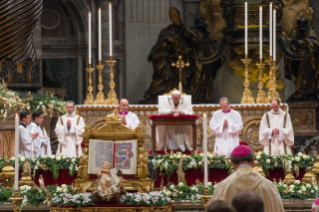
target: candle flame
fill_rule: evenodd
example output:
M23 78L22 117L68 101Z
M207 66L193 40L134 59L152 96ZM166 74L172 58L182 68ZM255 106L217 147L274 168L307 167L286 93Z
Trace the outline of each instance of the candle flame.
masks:
M110 6L113 4L109 3L109 7Z
M16 114L16 118L18 118L19 117L17 112Z
M276 12L276 9L272 10L275 12Z
M101 8L99 8L99 13L101 10Z
M260 8L261 9L262 9L261 5Z
M204 112L203 117L206 117L206 113L205 114Z
M272 5L272 2L270 2L270 5Z
M90 15L91 15L91 12L87 13Z

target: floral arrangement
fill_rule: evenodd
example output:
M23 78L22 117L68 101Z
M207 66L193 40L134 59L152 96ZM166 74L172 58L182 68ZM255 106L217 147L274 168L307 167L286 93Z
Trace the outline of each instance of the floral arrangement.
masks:
M163 155L156 155L154 159L152 161L153 165L159 168L160 172L160 173L165 172L165 174L169 177L174 173L177 168L180 161L182 158L182 166L183 170L185 170L193 168L199 168L203 166L204 160L204 154L202 153L192 156L183 154L180 152L176 152L178 153L174 153ZM208 164L209 164L209 168L216 168L227 169L230 171L232 168L229 157L221 156L216 157L211 154L207 154Z
M78 210L81 206L88 206L95 205L94 202L94 198L91 193L87 193L81 194L83 193L78 194L74 194L74 195L66 193L61 193L63 194L59 194L52 199L52 204L58 206L56 207L65 206L70 206L77 207Z
M0 204L4 204L4 203L9 201L9 199L12 195L13 193L13 189L7 189L0 184Z
M30 162L31 169L33 169L33 175L35 175L36 171L36 170L40 169L47 170L52 170L54 179L57 179L59 176L59 169L69 169L69 173L70 175L74 175L77 171L79 166L80 157L78 158L69 158L62 154L60 154L60 155L56 157L55 155L50 156L50 157L46 156L35 158L26 158L20 155L19 156L19 169L22 170L23 166L26 161ZM4 166L6 159L2 158L0 158L0 170ZM11 157L10 161L13 167L15 166L15 157Z
M202 194L204 190L204 188L203 184L199 183L197 183L197 185L188 186L181 182L179 184L175 185L171 183L168 183L166 188L162 191L174 201L193 201L191 202L199 201L203 201L203 200L200 196L200 194ZM215 189L218 185L219 184L212 185L212 183L208 181L209 194L213 194Z
M172 202L168 195L164 192L154 191L155 192L145 193L128 193L124 195L121 196L120 199L121 204L136 205L155 206L164 206Z
M306 183L301 183L300 180L296 180L293 185L288 186L285 184L280 180L278 184L274 179L274 182L278 189L280 193L282 199L292 199L297 200L297 199L301 200L306 199L315 199L319 197L319 190L318 186L316 186Z

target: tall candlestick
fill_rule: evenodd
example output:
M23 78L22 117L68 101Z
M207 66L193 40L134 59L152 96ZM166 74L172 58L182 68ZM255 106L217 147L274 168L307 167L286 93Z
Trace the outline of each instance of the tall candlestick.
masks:
M101 8L99 8L98 15L99 33L98 37L99 36L98 42L99 54L99 61L103 60L102 59L102 33L101 18Z
M260 53L259 51L260 57L261 60L262 58L262 41L263 37L262 30L262 23L263 25L262 20L262 7L260 7L259 12L259 47Z
M18 185L19 179L18 181L19 175L19 118L18 114L16 114L15 119L15 190L18 190Z
M276 10L274 10L273 13L273 60L276 61L276 24L277 26L276 21Z
M248 9L247 2L245 2L245 55L248 55Z
M272 35L273 37L272 32L272 3L270 3L269 8L269 56L272 56Z
M206 188L208 185L208 172L207 155L207 120L206 113L204 113L203 118L203 124L202 122L203 128L203 141L204 157L204 187Z
M112 41L112 5L113 4L109 3L109 38L110 52L110 56L113 56Z
M89 12L88 17L88 55L89 53L88 59L88 63L91 64L92 64L91 61L92 63L91 59L92 60L91 52L92 48L91 37L91 12Z

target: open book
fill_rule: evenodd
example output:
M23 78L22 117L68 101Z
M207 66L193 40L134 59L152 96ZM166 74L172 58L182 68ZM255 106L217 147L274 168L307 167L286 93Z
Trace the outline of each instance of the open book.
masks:
M138 142L137 140L115 141L104 140L90 139L89 144L89 159L88 174L97 174L98 170L101 168L103 163L107 161L113 164L113 168L120 169L123 174L137 174L137 150Z

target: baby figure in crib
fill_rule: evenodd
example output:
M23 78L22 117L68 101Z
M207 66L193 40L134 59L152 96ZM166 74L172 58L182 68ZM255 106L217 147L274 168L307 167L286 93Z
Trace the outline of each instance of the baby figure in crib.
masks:
M97 174L97 177L101 179L99 180L98 184L99 184L97 189L99 193L99 195L103 197L104 196L115 193L117 190L116 186L117 187L120 181L120 180L117 175L117 171L116 169L112 169L112 164L106 161L99 170Z

